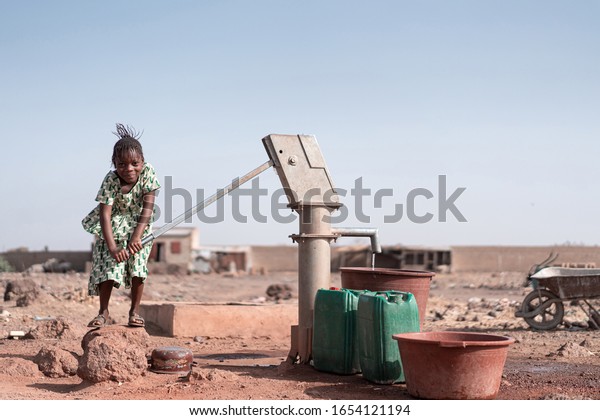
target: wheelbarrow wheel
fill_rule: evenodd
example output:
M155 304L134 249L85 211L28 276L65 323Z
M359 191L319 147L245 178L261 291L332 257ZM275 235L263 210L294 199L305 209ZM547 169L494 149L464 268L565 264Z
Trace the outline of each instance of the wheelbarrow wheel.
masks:
M550 330L556 328L562 321L564 314L564 308L563 304L556 295L545 289L536 289L526 296L522 304L522 313L524 314L531 313L550 300L556 300L550 304L537 314L529 317L523 316L528 325L535 329L544 330Z

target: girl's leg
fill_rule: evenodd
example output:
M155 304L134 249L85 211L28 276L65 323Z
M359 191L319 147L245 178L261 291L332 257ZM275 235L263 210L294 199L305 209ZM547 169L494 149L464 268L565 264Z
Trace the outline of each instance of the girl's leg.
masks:
M129 326L144 326L145 324L144 320L139 315L139 308L141 301L143 293L144 287L144 278L138 277L133 277L131 287L131 307L129 313Z
M108 322L109 313L108 308L110 299L112 291L114 287L114 280L108 280L99 284L100 308L99 315L103 315Z
M98 285L100 300L100 306L99 313L88 325L88 327L100 327L104 326L108 323L109 319L109 314L108 307L112 291L114 284L114 280L108 280L103 282Z

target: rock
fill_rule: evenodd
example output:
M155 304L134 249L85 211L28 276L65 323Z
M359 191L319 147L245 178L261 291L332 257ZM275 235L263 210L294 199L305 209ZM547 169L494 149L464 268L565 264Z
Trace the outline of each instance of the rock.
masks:
M25 278L23 279L9 281L6 286L4 296L4 301L9 301L16 300L16 307L23 307L28 306L36 300L40 293L39 287L37 285L32 279Z
M470 309L474 309L482 304L482 299L478 297L472 297L468 299L467 308Z
M585 348L589 349L593 349L597 348L596 342L588 338L586 338L581 342L580 341L579 345Z
M444 319L444 313L440 313L439 311L434 311L434 316L433 321L439 321Z
M43 265L41 264L33 264L25 270L26 275L27 274L38 273L43 273L44 271Z
M273 284L267 287L266 293L269 299L277 301L282 300L287 300L292 298L292 289L289 285L285 284Z
M72 376L77 373L78 365L78 358L73 354L65 350L55 347L48 348L43 347L34 358L34 362L38 365L39 370L45 375L49 377L55 378Z
M108 326L88 332L82 340L83 355L80 359L77 374L81 378L95 383L105 381L130 382L146 373L148 366L148 360L146 356L149 336L145 329L120 326Z
M83 326L80 326L63 317L59 317L54 319L39 321L39 324L33 329L26 334L24 338L29 339L76 339L84 334L86 330Z
M113 340L125 340L137 347L147 348L148 346L149 335L144 328L136 328L114 325L101 328L89 330L83 337L81 345L83 350L85 351L89 344L89 342L97 337L103 337L110 338Z

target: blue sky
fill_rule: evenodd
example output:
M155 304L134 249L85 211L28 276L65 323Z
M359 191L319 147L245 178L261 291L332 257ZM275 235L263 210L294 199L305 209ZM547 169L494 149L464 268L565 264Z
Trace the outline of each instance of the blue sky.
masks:
M0 166L2 202L0 209L0 252L23 245L35 249L88 249L92 240L79 223L91 208L102 178L110 168L115 121L130 124L144 132L142 139L146 159L155 166L162 184L168 175L174 187L210 194L267 160L260 138L271 133L316 135L336 187L350 190L358 177L370 190L394 189L381 209L374 208L371 196L362 203L370 222L348 219L342 226L379 227L382 243L440 246L474 244L507 245L598 244L600 129L600 26L600 4L596 1L248 1L56 1L0 2L0 113L2 120ZM297 223L257 222L239 223L233 220L228 197L223 222L214 225L196 222L202 244L292 244L288 236L298 231ZM415 201L416 214L433 213L433 221L421 225L404 217L397 223L383 222L397 203L406 205L408 192L417 188L429 189L435 198ZM438 221L438 175L446 175L448 195L457 188L467 188L454 203L468 221L460 222L449 213L446 222ZM274 192L281 184L271 169L260 176L260 186ZM174 215L184 210L183 198L171 199ZM261 214L271 215L269 199L260 201ZM351 215L355 213L353 197L342 198ZM363 240L347 238L337 243L349 245ZM166 206L164 193L156 201L162 209ZM249 202L242 211L250 215Z

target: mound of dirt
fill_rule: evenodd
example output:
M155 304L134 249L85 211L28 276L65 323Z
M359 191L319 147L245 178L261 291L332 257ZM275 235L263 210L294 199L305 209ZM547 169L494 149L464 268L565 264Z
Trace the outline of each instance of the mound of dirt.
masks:
M62 339L67 340L76 339L86 333L86 329L80 325L62 317L59 317L54 319L40 321L38 325L26 334L24 338L31 339Z
M55 347L43 347L37 355L35 356L34 361L38 366L39 370L49 377L53 378L66 377L76 375L78 367L78 357L74 354L68 351Z
M578 358L585 357L594 356L594 353L589 350L582 344L577 344L572 342L568 342L560 346L556 351L549 354L548 356L552 357L554 356L570 358Z
M34 378L38 377L43 376L38 367L34 362L22 358L14 357L4 357L0 359L0 370L3 374L11 377L22 378Z

